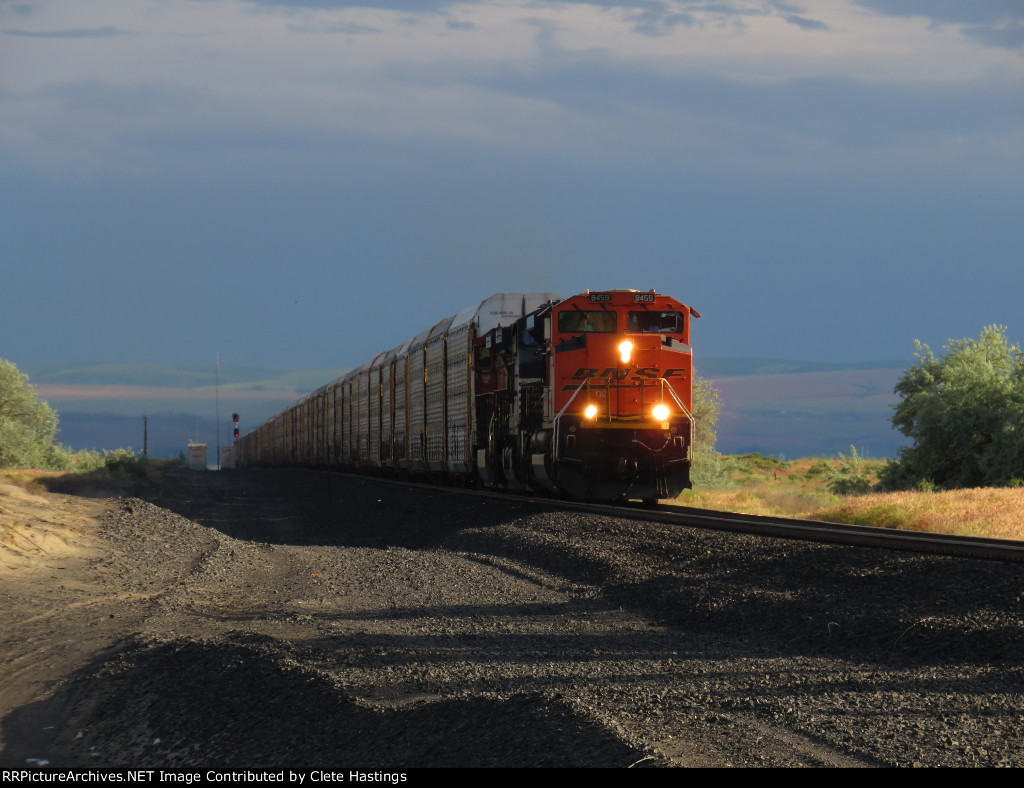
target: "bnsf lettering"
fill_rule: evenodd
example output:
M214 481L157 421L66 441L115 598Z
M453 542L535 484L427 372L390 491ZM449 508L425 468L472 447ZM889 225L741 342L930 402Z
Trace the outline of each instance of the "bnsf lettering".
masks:
M578 368L572 376L572 380L582 381L588 378L595 378L608 381L618 381L629 380L638 382L661 378L667 379L677 377L684 377L688 371L686 368L675 368L669 369L662 373L655 367L639 368L635 370L624 370L611 367L603 369L599 374L597 368ZM575 390L576 386L568 385L562 390L570 391Z

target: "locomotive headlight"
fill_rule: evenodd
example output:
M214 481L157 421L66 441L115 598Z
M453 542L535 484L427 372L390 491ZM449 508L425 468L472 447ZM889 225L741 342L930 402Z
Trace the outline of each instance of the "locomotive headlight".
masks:
M589 403L584 410L584 414L587 419L594 419L597 414L598 408L594 405Z
M630 340L625 340L618 345L618 349L622 363L629 363L631 358L631 354L633 350L633 344Z
M652 414L655 420L662 422L666 421L668 419L670 412L668 407L664 404L660 404L653 407Z

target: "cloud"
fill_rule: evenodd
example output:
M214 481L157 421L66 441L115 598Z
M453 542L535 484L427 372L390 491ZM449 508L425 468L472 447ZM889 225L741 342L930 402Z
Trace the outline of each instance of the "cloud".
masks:
M398 11L410 13L434 13L442 11L456 4L457 0L244 0L254 5L267 6L291 10L297 8L333 10L357 8L377 10Z
M823 22L806 18L792 14L784 17L787 22L806 30L830 30L829 26Z
M974 25L968 26L964 29L966 34L983 42L990 45L1008 49L1016 49L1024 46L1024 22L1017 20L1010 20L998 25Z
M134 35L133 32L110 26L96 28L80 28L50 31L32 31L12 29L0 31L5 35L44 38L64 39L71 38L101 38Z
M938 22L957 23L992 24L1009 19L1024 20L1024 5L1016 0L971 0L967 3L962 0L854 0L857 4L888 16L900 16L904 17L917 16L929 18Z
M135 0L105 0L108 17L96 17L93 33L138 29L139 35L59 57L25 38L5 44L13 68L0 83L0 99L19 111L0 113L0 139L22 158L59 160L65 150L76 159L135 164L144 172L168 172L172 157L208 163L266 152L278 162L301 158L312 170L356 157L406 162L450 145L512 160L533 154L621 166L666 167L678 173L696 165L729 169L822 161L835 172L849 171L859 150L893 158L918 139L922 151L916 161L937 155L936 138L988 134L989 147L1004 150L1020 136L1019 77L1004 51L984 49L954 30L934 28L921 18L894 20L842 3L826 5L819 22L788 2L740 0L584 0L414 4L432 13L452 4L454 12L420 14L417 25L385 9L411 9L413 4L393 0L375 4L376 14L354 0L308 0L307 10L279 14L285 6L268 1L160 3L175 16L157 19L144 4L130 17ZM34 24L73 33L81 19L56 14ZM273 13L252 13L254 5L274 8Z
M991 46L1010 49L1016 49L1024 46L1024 4L1016 0L971 0L967 2L960 0L854 0L860 5L888 16L910 17L915 16L928 18L936 23L961 24L964 34Z
M290 24L285 27L290 32L304 34L315 34L319 33L328 34L362 35L371 34L380 34L382 29L355 23L318 23L314 24L298 25Z
M677 13L669 13L662 9L657 11L647 10L628 16L628 20L632 23L634 32L649 36L659 36L671 34L677 26L691 27L695 22L695 18L691 14Z

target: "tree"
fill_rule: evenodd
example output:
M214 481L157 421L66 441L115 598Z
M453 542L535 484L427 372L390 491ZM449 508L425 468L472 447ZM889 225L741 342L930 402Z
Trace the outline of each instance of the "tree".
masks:
M718 417L721 406L720 394L706 379L695 377L693 383L692 411L694 418L693 453L693 462L691 470L691 479L695 486L708 487L721 481L726 473L721 457L715 450Z
M52 449L58 421L56 413L43 401L39 399L27 376L19 371L13 363L0 359L0 467L38 467L44 464Z
M1007 343L1005 326L986 326L977 339L950 340L938 359L926 344L915 341L917 364L904 372L894 390L901 398L892 417L893 426L914 441L913 446L901 449L898 459L882 471L881 485L889 490L925 485L952 488L1000 485L1024 476L1024 357L1019 346Z

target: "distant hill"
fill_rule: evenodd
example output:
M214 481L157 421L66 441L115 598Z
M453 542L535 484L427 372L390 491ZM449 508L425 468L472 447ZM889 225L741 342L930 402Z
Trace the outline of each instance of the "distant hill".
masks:
M218 373L214 365L204 366L173 366L154 364L103 364L47 365L23 368L35 385L48 385L135 386L173 389L215 387L218 383L223 390L268 391L307 393L345 373L346 369L317 368L299 369L253 366L221 366Z
M710 357L696 359L696 371L699 376L709 379L743 376L831 372L854 370L878 370L883 369L902 370L911 365L912 361L882 360L850 363L832 362L811 362L773 359L727 358Z
M709 378L720 394L722 403L719 424L717 448L724 453L741 454L755 451L788 459L811 456L834 456L840 452L848 454L852 444L863 457L894 457L907 440L891 426L892 406L896 401L893 390L902 372L902 368L862 368Z
M127 446L140 451L143 447L143 416L148 417L148 446L151 457L177 456L191 441L209 444L211 462L217 445L219 412L221 445L230 445L233 426L231 414L240 414L240 428L245 432L284 409L287 405L324 384L343 375L347 369L299 369L235 366L173 366L153 364L83 364L79 365L24 367L40 396L59 412L60 426L59 441L74 449L110 449Z
M24 369L39 392L60 414L60 441L73 448L111 449L126 446L142 449L142 416L148 416L150 456L176 456L190 440L209 444L211 460L215 455L219 412L221 446L231 443L231 414L238 412L243 433L284 409L289 403L347 372L343 369L291 369L271 367L222 366L218 376L212 364L205 367L190 366L86 364L82 365L28 367ZM697 374L711 381L721 393L722 405L717 448L730 455L755 451L789 458L846 453L852 444L864 457L894 456L906 439L891 429L893 386L911 361L840 363L763 359L704 358L698 361Z

